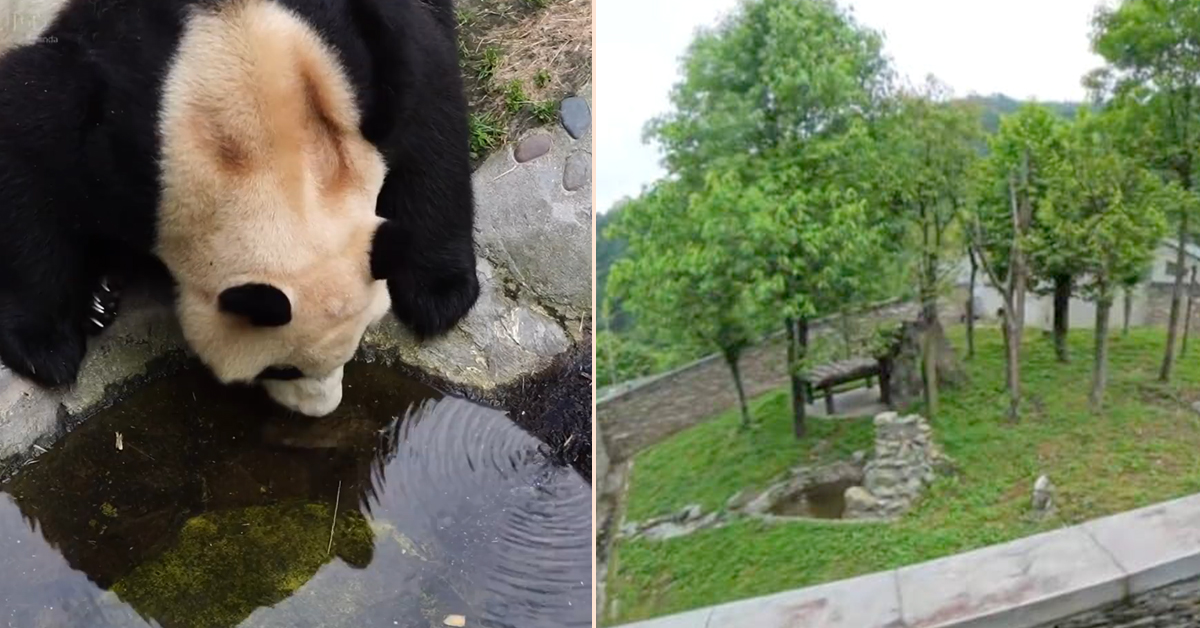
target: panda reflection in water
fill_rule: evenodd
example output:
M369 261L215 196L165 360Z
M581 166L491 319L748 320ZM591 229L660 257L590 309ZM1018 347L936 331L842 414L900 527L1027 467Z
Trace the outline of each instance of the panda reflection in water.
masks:
M304 414L321 417L339 406L343 366L355 352L366 329L390 310L421 339L447 332L467 314L479 295L473 247L473 210L466 107L458 65L453 0L66 0L36 41L10 49L0 57L0 363L49 388L74 383L86 350L86 337L111 323L118 297L109 277L162 262L174 282L178 317L188 345L223 383L261 382L275 401Z

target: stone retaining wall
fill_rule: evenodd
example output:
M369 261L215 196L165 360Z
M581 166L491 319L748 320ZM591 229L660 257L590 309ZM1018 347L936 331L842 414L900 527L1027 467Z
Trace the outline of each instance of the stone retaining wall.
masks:
M614 463L627 459L642 449L735 406L736 394L728 368L720 356L714 354L607 398L598 400L596 422L603 434L608 457ZM786 338L782 331L770 335L743 355L740 365L747 396L756 396L787 383ZM916 316L917 308L913 303L891 301L851 316L853 329L861 336L870 333L876 324L887 321L898 321ZM812 337L837 333L838 318L816 320L809 326Z

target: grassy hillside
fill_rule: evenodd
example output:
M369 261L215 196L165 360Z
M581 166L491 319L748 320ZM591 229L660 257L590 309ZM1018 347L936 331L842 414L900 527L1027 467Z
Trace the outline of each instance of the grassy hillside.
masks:
M1019 425L1006 424L1002 339L994 328L979 332L978 357L968 365L970 384L943 392L941 416L934 423L935 437L961 466L961 476L939 479L914 510L894 524L796 523L769 525L750 520L664 542L638 541L618 544L610 561L609 598L619 600L617 623L889 569L995 543L1200 491L1200 417L1189 405L1200 397L1200 360L1181 360L1174 385L1154 383L1165 340L1164 330L1142 329L1111 339L1111 382L1103 415L1088 412L1091 331L1079 330L1069 336L1075 361L1066 365L1056 364L1050 342L1037 333L1027 334L1023 360L1024 415ZM812 420L813 436L800 443L791 438L786 390L777 390L755 401L759 430L739 433L735 413L727 413L641 453L635 460L628 511L634 519L671 512L690 502L716 508L742 487L762 487L791 466L866 447L871 438L869 422ZM1032 482L1044 472L1059 488L1057 517L1038 523L1029 516ZM962 347L961 330L950 330L957 345Z

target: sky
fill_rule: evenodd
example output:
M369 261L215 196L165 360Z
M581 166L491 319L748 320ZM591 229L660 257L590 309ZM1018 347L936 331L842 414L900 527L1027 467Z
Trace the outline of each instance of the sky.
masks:
M1081 100L1086 96L1079 79L1102 61L1090 52L1090 19L1099 2L1111 4L1113 0L838 0L840 5L851 8L857 21L884 34L884 50L900 73L917 82L931 72L960 95L1002 93L1018 99ZM604 213L622 196L636 196L642 187L663 175L656 146L642 143L642 129L649 119L669 110L669 91L678 78L679 62L696 28L715 24L720 16L735 8L738 0L601 0L596 2L595 85L596 126L597 208Z

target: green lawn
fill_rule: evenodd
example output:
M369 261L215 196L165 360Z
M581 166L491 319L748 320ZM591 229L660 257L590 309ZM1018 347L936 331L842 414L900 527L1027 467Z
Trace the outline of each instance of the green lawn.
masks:
M960 476L940 479L914 510L895 524L794 523L769 525L750 520L664 542L638 541L618 544L610 559L608 598L618 600L618 616L605 618L610 625L843 578L914 563L1200 491L1200 417L1189 406L1200 397L1200 357L1193 353L1179 363L1172 385L1154 383L1165 340L1164 330L1140 329L1111 338L1110 384L1104 413L1092 415L1087 406L1091 364L1091 331L1080 330L1071 334L1072 363L1056 364L1050 341L1038 330L1027 331L1023 362L1024 411L1020 424L1006 424L1002 339L997 330L987 329L977 332L977 357L967 364L970 383L943 393L941 414L934 423L936 438L961 467ZM870 445L870 421L812 421L811 437L798 444L791 436L787 391L779 390L755 399L756 431L739 432L735 413L727 413L643 452L636 458L626 515L633 520L668 513L690 503L716 508L742 487L762 487L792 465L846 455ZM1031 487L1038 473L1047 473L1059 488L1059 515L1051 520L1035 524L1028 517ZM961 328L949 331L956 347L963 347Z

